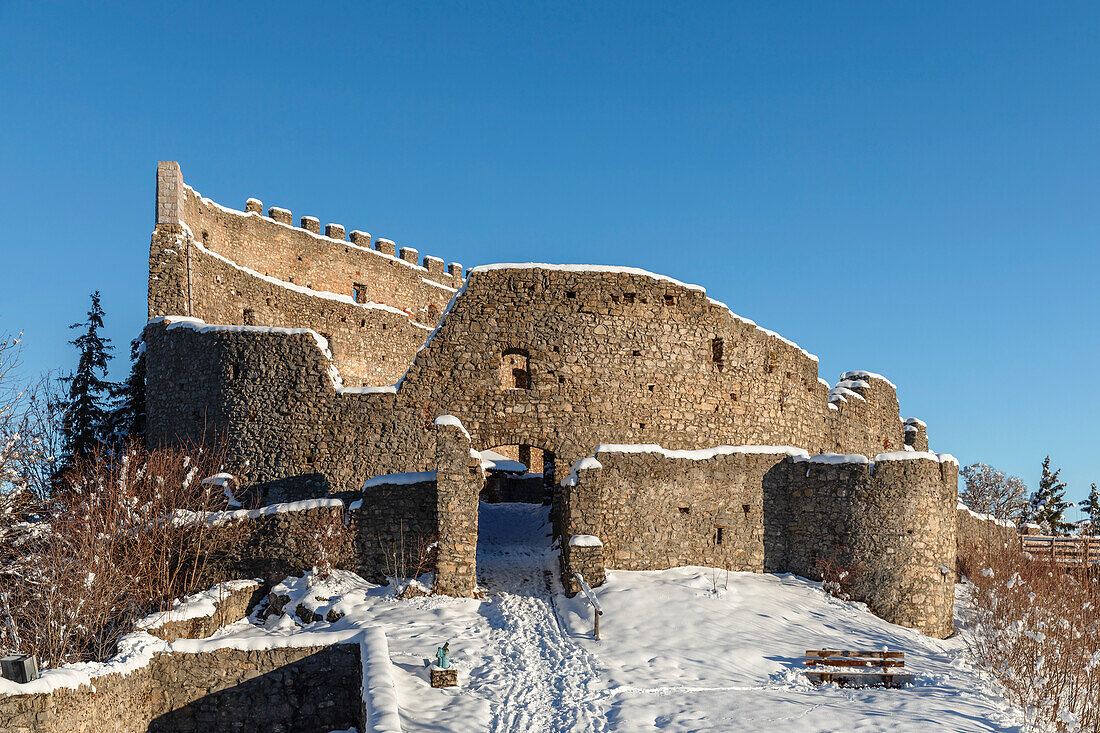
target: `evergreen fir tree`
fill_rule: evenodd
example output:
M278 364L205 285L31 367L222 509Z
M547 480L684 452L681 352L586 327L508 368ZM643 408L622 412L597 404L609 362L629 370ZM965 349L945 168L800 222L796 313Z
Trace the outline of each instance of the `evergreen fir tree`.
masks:
M100 331L104 325L104 312L101 306L99 291L91 294L91 307L87 314L87 321L71 324L71 329L84 329L82 334L70 342L79 350L80 355L76 371L60 380L68 386L68 395L65 401L61 427L67 462L90 455L103 441L109 428L110 415L106 401L117 391L117 386L106 380L108 362L113 349L108 338L101 336Z
M146 373L145 348L143 337L139 336L131 341L130 353L132 362L130 373L125 382L119 385L116 394L118 400L111 416L110 439L112 443L120 443L128 438L139 442L144 439L146 420L145 381Z
M1055 535L1065 535L1073 526L1064 520L1064 512L1070 506L1065 500L1066 483L1059 481L1060 468L1051 472L1050 465L1050 457L1047 456L1042 465L1042 474L1038 488L1032 495L1030 500L1031 520L1039 524L1045 530Z
M1079 505L1081 509L1088 519L1090 524L1087 534L1096 535L1100 530L1100 494L1097 489L1097 485L1092 482L1089 494L1086 500Z

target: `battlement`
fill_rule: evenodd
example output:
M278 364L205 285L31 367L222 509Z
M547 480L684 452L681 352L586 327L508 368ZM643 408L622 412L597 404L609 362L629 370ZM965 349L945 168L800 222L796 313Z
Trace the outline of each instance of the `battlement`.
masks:
M184 182L179 163L174 161L158 162L155 223L173 225L188 224L194 232L200 230L191 219L200 207L192 205L190 211L186 205L189 194L206 206L216 208L220 213L244 216L254 215L262 219L328 239L346 241L345 226L334 223L326 223L323 236L318 217L302 216L297 227L293 225L292 210L272 205L264 217L262 200L252 197L247 199L244 211L236 211L205 198ZM418 262L418 251L410 247L402 247L403 255L397 258L393 240L378 238L374 251L370 249L371 234L355 229L349 242L361 250L392 257L424 271L423 275L442 284L456 289L461 286L461 266L453 262L447 270L434 264L442 259L431 255L425 255L423 263Z

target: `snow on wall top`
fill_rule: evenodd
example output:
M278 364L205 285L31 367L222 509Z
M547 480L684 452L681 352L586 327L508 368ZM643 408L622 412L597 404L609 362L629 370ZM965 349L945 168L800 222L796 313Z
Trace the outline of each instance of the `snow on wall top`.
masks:
M706 295L706 290L703 286L683 282L670 277L639 268L624 266L589 265L575 264L523 263L497 263L471 268L470 274L481 272L515 269L537 269L581 273L606 273L634 275L668 283ZM708 301L714 305L724 308L735 319L759 330L767 336L775 338L796 349L812 361L819 362L818 357L777 333L762 327L752 320L734 313L725 303L708 297Z
M576 486L579 479L578 472L582 470L598 469L602 469L603 465L594 457L585 457L574 462L568 474L560 482L560 486Z
M807 455L794 457L794 462L804 462L818 464L834 465L851 464L869 464L872 462L867 457L860 454L846 454L826 453L812 456Z
M958 461L953 455L945 453L938 453L926 451L897 451L893 452L882 453L875 456L874 462L927 459L935 461L939 463L953 463L958 467Z
M447 426L456 427L461 430L467 440L471 440L471 436L461 422L459 418L453 415L441 415L435 419L434 424L437 427Z
M774 446L752 445L730 446L726 445L703 449L687 450L676 450L666 449L656 444L601 444L595 449L595 454L604 453L658 453L667 458L693 460L708 460L719 455L744 454L782 454L793 457L798 456L807 456L808 452L802 449L786 446Z
M965 510L973 518L983 521L989 521L1006 528L1016 529L1016 524L1006 520L1000 519L988 514L976 512L960 501L957 503L957 510Z
M603 545L602 541L597 537L593 535L573 535L567 544L572 547L602 547Z
M884 382L896 391L897 389L895 384L881 374L860 370L843 372L839 379L844 380L877 379Z
M217 612L217 604L232 592L258 587L262 584L262 580L255 579L251 580L233 580L216 585L209 589L183 598L174 600L172 609L152 614L137 621L134 625L136 629L154 629L162 627L166 623L204 617L211 617Z
M430 470L432 471L411 472L381 475L370 478L365 481L362 487L363 490L379 486L390 485L408 485L425 482L434 481L437 479L437 470Z
M927 428L927 424L923 421L914 417L904 418L904 424L908 426L917 426Z

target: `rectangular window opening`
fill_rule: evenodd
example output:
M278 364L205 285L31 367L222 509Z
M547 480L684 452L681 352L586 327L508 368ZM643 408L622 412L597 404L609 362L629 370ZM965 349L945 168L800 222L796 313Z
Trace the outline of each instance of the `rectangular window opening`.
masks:
M721 545L723 542L723 528L717 527L715 531L715 541L716 545Z

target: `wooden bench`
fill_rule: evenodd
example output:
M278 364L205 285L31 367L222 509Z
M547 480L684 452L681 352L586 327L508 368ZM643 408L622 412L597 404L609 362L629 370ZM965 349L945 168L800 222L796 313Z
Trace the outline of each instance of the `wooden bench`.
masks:
M815 684L835 682L842 685L863 686L882 685L892 687L899 687L912 681L912 675L904 670L904 652L896 651L807 650L804 662L807 669L805 673L808 679Z

